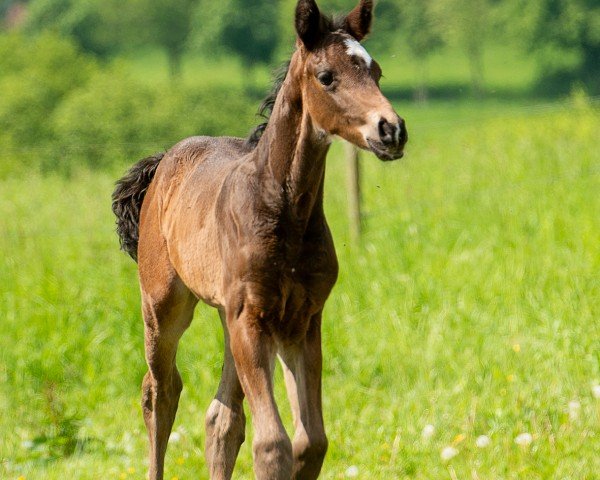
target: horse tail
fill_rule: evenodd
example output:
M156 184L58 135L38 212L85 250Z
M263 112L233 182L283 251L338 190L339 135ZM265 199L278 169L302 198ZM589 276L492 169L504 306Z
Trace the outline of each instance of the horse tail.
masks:
M137 262L137 252L139 237L139 224L141 207L147 190L153 179L157 168L165 153L159 153L142 160L135 164L121 179L117 181L115 189L112 195L112 209L117 218L116 222L117 228L116 230L120 240L121 249L127 253Z

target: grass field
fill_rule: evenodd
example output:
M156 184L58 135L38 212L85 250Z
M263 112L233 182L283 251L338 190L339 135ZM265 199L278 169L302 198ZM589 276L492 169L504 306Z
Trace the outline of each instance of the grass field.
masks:
M600 384L600 159L598 148L599 110L584 103L533 110L462 107L450 103L398 109L407 119L411 137L406 161L383 165L370 155L364 155L365 233L361 246L352 246L347 235L342 149L335 144L328 165L326 206L341 261L340 279L327 306L324 323L324 407L330 447L321 478L382 479L600 479L600 393L592 389ZM0 184L0 319L0 479L144 479L146 439L139 403L139 387L145 368L135 264L118 250L110 207L110 192L119 172L78 172L69 179L34 174L5 179ZM183 340L178 359L185 386L167 459L167 479L206 478L203 417L218 384L223 339L216 313L201 307ZM250 441L242 446L236 478L252 478ZM290 419L279 371L277 397L288 426ZM528 446L514 443L523 432L532 435ZM491 443L480 449L475 439L485 434Z

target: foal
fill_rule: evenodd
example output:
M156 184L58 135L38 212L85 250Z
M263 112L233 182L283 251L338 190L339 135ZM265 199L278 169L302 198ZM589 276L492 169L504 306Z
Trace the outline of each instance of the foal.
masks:
M206 457L212 479L230 479L244 434L245 420L242 404L245 396L248 400L254 429L253 450L255 476L262 480L314 479L318 477L327 448L321 405L321 316L324 304L337 278L338 266L332 239L323 211L325 160L332 136L337 135L385 160L401 158L407 137L404 125L378 87L382 70L359 43L370 29L373 1L363 0L346 18L335 22L322 16L314 0L298 0L296 14L297 47L274 102L270 120L249 139L196 137L185 139L166 153L142 160L118 183L112 199L122 246L138 262L145 327L145 350L149 370L143 381L143 413L150 440L150 480L162 479L165 453L183 384L175 363L179 339L190 324L198 299L219 310L225 334L224 366L218 391L206 414ZM273 372L276 355L281 360L296 431L292 442L284 429L273 395Z

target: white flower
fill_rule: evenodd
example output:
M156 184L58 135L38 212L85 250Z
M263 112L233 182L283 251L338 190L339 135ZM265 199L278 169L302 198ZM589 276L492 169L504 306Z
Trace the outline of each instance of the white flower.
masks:
M424 440L428 440L433 437L433 436L435 432L435 427L430 424L426 424L422 431L422 437Z
M135 446L134 435L130 432L127 431L123 434L121 442L121 446L126 453L132 455L135 451Z
M442 460L447 461L448 461L457 455L458 455L459 451L455 448L451 446L448 446L443 449L440 454Z
M591 391L592 389L592 394L596 399L600 399L600 384L596 384L592 386Z
M170 434L169 441L171 443L176 443L180 441L181 439L181 435L179 432L175 431Z
M353 465L349 467L348 467L345 473L345 476L348 477L353 478L358 476L359 472L359 470L357 466Z
M475 442L477 447L480 448L484 448L488 447L491 443L491 441L489 437L485 435L482 435L477 438Z
M514 440L517 445L523 446L527 446L531 444L533 440L533 438L531 434L526 432L518 435Z
M568 405L569 417L572 421L578 418L580 413L581 405L579 401L575 400L574 400L568 403Z
M22 447L26 449L30 449L34 448L34 442L30 440L24 440L21 444Z

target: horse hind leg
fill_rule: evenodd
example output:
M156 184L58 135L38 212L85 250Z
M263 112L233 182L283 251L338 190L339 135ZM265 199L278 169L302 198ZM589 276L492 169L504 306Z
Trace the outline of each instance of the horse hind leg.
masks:
M245 439L245 416L243 408L244 394L238 376L230 346L229 334L225 319L224 312L219 311L224 331L224 360L221 379L217 393L206 414L206 443L205 452L212 480L227 480L231 479L237 456L241 445Z
M146 359L149 369L143 380L142 395L142 405L144 418L148 432L150 444L150 457L149 480L162 480L164 470L164 459L183 384L176 366L176 355L179 339L191 322L196 300L178 278L174 276L165 288L148 290L142 285L143 313L145 325L145 347Z

